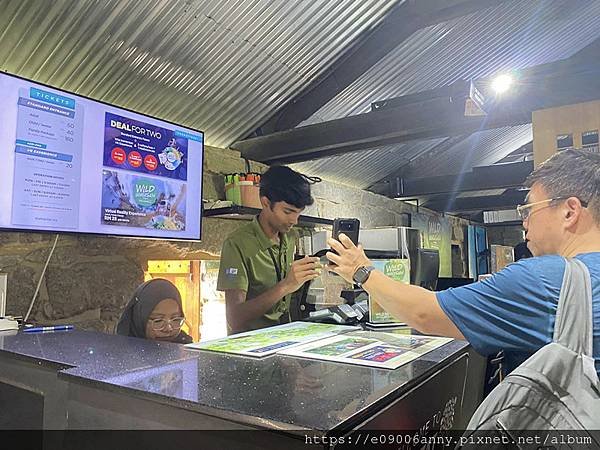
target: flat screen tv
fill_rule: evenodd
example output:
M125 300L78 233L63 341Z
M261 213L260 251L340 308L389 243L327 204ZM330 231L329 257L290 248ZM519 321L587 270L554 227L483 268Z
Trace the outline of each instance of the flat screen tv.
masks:
M203 165L203 134L204 133L0 72L0 97L4 103L0 111L0 229L8 230L83 233L162 239L199 240L201 236L201 196Z

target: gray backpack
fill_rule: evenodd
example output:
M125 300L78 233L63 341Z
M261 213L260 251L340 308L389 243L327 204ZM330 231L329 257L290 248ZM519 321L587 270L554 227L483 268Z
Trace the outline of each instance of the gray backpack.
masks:
M600 448L598 431L600 427L600 396L598 375L595 368L592 350L593 334L591 281L588 269L581 261L571 259L567 261L557 310L553 341L542 348L511 373L492 391L475 412L462 439L463 444L477 444L477 436L494 434L510 437L517 446L541 431L562 432L562 438L548 440L552 433L544 433L536 442L539 448ZM570 442L564 438L564 432L570 433Z

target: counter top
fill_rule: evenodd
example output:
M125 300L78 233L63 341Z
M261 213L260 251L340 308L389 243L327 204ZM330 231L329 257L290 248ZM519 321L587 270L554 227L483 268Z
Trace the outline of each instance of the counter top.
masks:
M193 357L182 345L101 333L75 330L44 333L0 332L0 352L9 353L20 359L32 360L50 366L93 368L96 374L101 377L155 366Z
M288 430L320 430L324 432L346 427L363 419L372 407L386 404L397 398L400 393L434 370L443 361L465 351L469 344L463 341L453 341L395 370L391 370L276 355L259 359L186 349L180 345L99 333L73 330L64 332L7 335L0 332L0 351L21 358L32 359L42 364L59 365L59 377L68 381L93 385L98 388L128 393L155 401L256 426Z

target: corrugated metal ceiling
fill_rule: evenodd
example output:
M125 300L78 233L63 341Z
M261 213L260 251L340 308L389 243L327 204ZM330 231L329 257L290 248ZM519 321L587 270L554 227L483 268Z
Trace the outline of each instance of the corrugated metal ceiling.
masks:
M227 0L0 0L0 69L55 86L205 131L208 145L225 147L248 134L294 97L314 79L326 72L341 54L369 34L401 0ZM314 123L368 111L371 102L447 85L459 79L478 78L506 70L550 62L570 56L600 36L600 0L516 0L418 31L305 122ZM365 188L445 141L438 139L368 150L295 165L299 170ZM409 168L416 175L452 173L496 162L532 138L530 128L523 126L477 133L433 158L419 158Z
M406 178L430 177L436 175L451 175L472 170L473 167L493 164L532 140L532 132L530 124L482 131L472 134L462 141L429 157L414 159L433 149L446 140L445 138L422 141L416 141L403 144L382 147L293 164L294 169L307 174L320 176L330 181L338 182L364 189L372 185L392 173L411 163L405 174Z
M456 80L487 77L503 71L523 68L567 58L600 37L600 1L578 0L516 0L456 19L420 30L415 33L347 88L341 92L301 125L336 119L369 111L371 102L400 96L449 85Z
M406 178L417 178L425 176L442 175L451 175L470 171L474 167L492 165L517 149L533 140L531 124L522 125L481 131L473 134L464 140L456 144L441 154L427 159L416 165L406 174Z
M486 77L505 70L523 68L567 58L600 37L600 1L533 0L508 2L496 7L418 31L345 90L340 93L301 125L336 119L369 111L373 101L396 97L448 85L457 80ZM449 175L471 170L475 166L494 164L509 154L532 140L531 125L523 125L475 133L460 143L445 149L441 153L417 160L416 164L411 165L406 177ZM386 164L390 167L389 174L403 166L402 154L406 152L418 157L417 149L428 150L417 143L401 144L395 152L393 146L386 147L386 152L362 151L361 163L353 166L361 169L353 173L352 179L361 187L372 183L373 177L370 167L379 167L378 175L385 171ZM310 168L316 173L328 179L338 177L346 171L342 155L297 165ZM408 150L414 144L414 151Z
M246 0L143 0L0 0L0 68L8 72L205 131L207 144L224 147L255 129L313 79L328 69L338 56L380 22L390 8L403 2L395 0L314 0L310 1Z
M433 148L446 138L414 142L399 145L382 147L310 161L303 162L290 165L295 170L311 175L316 175L331 181L365 189L409 162L416 156Z

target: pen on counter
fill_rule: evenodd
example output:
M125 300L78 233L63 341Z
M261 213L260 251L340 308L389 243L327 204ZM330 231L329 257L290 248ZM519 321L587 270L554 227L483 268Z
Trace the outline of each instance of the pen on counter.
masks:
M65 331L73 329L73 325L55 325L57 326L53 326L35 327L22 329L24 333L49 332L60 331Z

